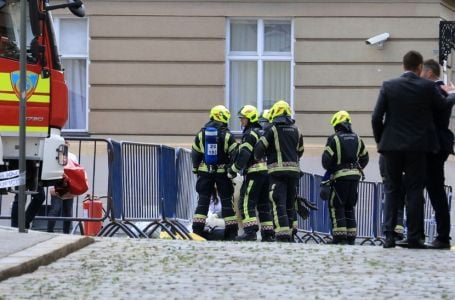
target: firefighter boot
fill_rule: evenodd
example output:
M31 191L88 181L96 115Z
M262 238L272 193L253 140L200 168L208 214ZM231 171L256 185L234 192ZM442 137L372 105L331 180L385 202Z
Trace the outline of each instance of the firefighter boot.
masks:
M280 235L276 235L276 242L286 242L288 243L293 242L291 236L287 234L282 234Z
M204 236L204 232L205 222L197 222L193 221L192 229L193 233L194 233L202 237Z
M224 234L224 240L227 241L233 241L235 240L237 236L237 232L238 230L237 226L226 226Z
M354 236L348 236L346 240L347 240L347 244L350 245L355 245L356 239L356 237Z
M244 229L244 233L241 235L236 237L235 240L238 241L256 241L257 239L257 234L255 229L254 231L254 228L245 227Z
M337 236L333 236L333 239L330 241L325 244L329 244L346 245L347 243L347 239L345 235L339 235Z
M262 237L261 241L264 242L275 242L275 234L273 230L264 230L262 231L261 232L261 237Z

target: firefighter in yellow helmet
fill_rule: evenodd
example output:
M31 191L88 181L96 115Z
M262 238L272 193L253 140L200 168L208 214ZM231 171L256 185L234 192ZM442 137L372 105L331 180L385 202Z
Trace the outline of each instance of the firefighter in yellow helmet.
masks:
M228 128L228 123L231 115L228 109L222 105L217 105L210 110L210 120L197 134L194 140L191 153L193 168L193 173L197 174L196 190L199 196L197 205L193 219L193 232L202 236L205 226L211 197L216 186L222 207L222 215L226 225L224 236L224 240L234 240L237 235L238 227L237 221L233 207L232 199L234 191L232 180L227 175L227 170L238 145Z
M240 192L239 211L242 219L244 234L237 237L236 240L243 241L255 241L257 238L257 232L259 229L259 221L261 226L261 233L262 241L273 241L274 232L270 206L268 198L268 187L269 185L267 171L267 166L265 160L256 160L253 154L253 150L260 138L261 134L261 127L258 122L259 116L257 109L251 105L245 105L239 110L238 114L243 130L242 140L240 145L238 154L228 174L233 172L243 174L244 178Z
M254 150L255 159L261 160L266 154L269 178L269 198L272 204L272 217L274 218L275 234L276 241L281 242L292 242L292 235L293 223L296 217L295 204L298 183L300 175L300 167L299 162L304 150L303 141L303 137L298 128L294 125L294 121L291 117L291 110L289 104L282 100L275 103L270 110L270 116L272 120L272 126L266 131L257 144Z
M332 228L333 244L346 244L354 245L356 237L356 221L354 208L357 202L358 196L357 190L359 182L363 175L363 170L367 164L369 159L368 153L363 141L351 128L351 118L348 112L344 111L339 111L332 116L330 123L336 132L328 137L325 149L322 155L322 165L330 175L331 185L331 191L328 204L332 223Z

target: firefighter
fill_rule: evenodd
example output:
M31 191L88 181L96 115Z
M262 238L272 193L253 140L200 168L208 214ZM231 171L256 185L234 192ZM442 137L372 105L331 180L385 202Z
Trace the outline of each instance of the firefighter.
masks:
M367 164L369 159L368 153L362 140L357 134L352 131L351 124L351 119L349 113L345 111L339 111L333 115L330 122L336 132L328 138L325 149L322 155L322 166L331 174L330 178L332 187L328 205L332 224L333 244L347 244L354 245L356 237L356 222L354 208L356 204L358 196L357 188L360 180L363 176L363 170Z
M274 222L276 242L292 242L292 231L296 216L295 208L296 190L300 174L300 168L299 161L304 152L303 137L298 128L294 125L294 121L291 117L291 109L287 102L280 100L273 105L270 111L270 117L272 120L272 125L264 134L260 139L254 150L254 155L256 160L261 160L266 154L269 179L269 199L272 205L272 215Z
M259 117L257 109L251 105L244 105L238 113L243 131L243 135L238 154L228 174L229 177L232 172L243 174L244 178L240 192L239 210L243 225L244 234L236 238L236 240L243 241L255 241L257 238L257 231L259 230L258 217L261 225L261 233L262 241L273 241L274 232L268 195L268 187L269 185L267 171L267 165L264 159L255 160L253 153L254 147L261 137L261 127L258 122ZM256 208L258 212L256 216Z
M196 190L199 196L197 205L193 219L193 232L199 235L203 235L212 193L216 185L222 208L222 215L225 222L224 240L234 240L237 235L238 227L237 221L233 207L233 203L232 199L234 190L232 181L227 176L227 171L238 145L227 127L230 117L230 113L228 109L222 105L217 105L212 108L210 112L210 120L197 134L194 140L191 153L193 168L193 173L197 174Z

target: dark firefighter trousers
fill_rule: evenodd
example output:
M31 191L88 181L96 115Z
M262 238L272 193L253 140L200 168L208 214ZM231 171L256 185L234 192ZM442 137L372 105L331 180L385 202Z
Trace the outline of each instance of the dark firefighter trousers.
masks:
M292 175L281 175L277 176L270 173L269 178L270 181L269 198L272 204L272 215L275 228L275 232L277 240L289 238L290 239L292 232L293 221L296 219L295 204L296 191L299 178Z
M332 226L332 235L335 243L345 240L351 241L351 242L355 241L357 231L356 228L357 227L354 208L358 199L358 190L359 180L350 180L336 179L332 184L332 190L329 202L329 209Z
M255 172L246 175L242 184L240 192L239 207L240 215L242 219L245 232L257 232L259 228L258 223L258 218L261 225L261 231L266 232L273 232L273 225L270 204L268 197L269 179L267 172Z
M222 207L222 215L226 225L225 230L225 238L233 239L237 235L238 227L237 221L233 207L233 203L232 199L234 190L232 180L228 178L225 173L219 174L200 173L196 183L196 190L199 196L197 205L193 219L193 232L200 235L203 232L209 208L211 197L216 186Z

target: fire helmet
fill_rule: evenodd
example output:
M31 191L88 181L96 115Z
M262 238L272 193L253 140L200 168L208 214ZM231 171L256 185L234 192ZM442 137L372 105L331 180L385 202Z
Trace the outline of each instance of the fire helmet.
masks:
M223 105L216 105L218 106L214 106L210 111L210 118L213 120L221 122L227 124L229 121L231 115L228 109Z
M259 117L257 109L254 106L250 105L245 105L239 110L238 115L238 117L243 117L248 119L250 123L254 123L258 121Z
M270 111L270 119L272 119L272 120L277 117L284 115L291 115L291 109L289 105L286 101L282 100L279 100L273 105Z
M340 124L344 122L351 123L351 119L349 113L346 111L337 111L332 117L330 122L333 127Z

